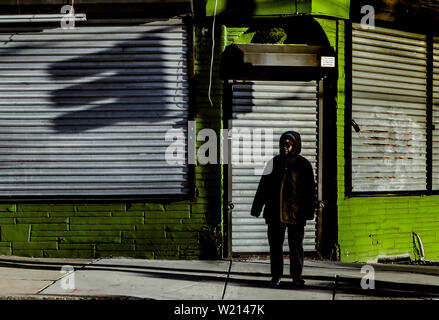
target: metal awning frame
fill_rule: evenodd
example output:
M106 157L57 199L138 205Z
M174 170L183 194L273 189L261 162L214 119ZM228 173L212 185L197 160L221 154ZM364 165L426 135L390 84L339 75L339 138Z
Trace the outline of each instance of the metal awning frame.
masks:
M335 53L330 47L320 46L298 45L247 44L232 44L224 51L221 63L221 77L224 79L233 79L248 78L257 79L260 77L278 79L284 78L290 79L293 74L300 75L303 81L303 74L308 75L310 79L319 79L328 74L336 72L337 68ZM333 62L329 65L325 64L327 59Z

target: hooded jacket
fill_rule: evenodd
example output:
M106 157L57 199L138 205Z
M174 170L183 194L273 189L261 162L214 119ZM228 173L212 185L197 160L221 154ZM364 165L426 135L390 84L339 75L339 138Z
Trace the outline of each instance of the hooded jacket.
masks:
M285 224L298 225L305 225L307 220L313 220L317 202L316 186L312 167L310 163L307 159L300 155L302 146L300 134L291 130L282 135L280 141L287 135L293 135L295 141L292 152L287 155L283 155L282 149L280 154L274 157L266 166L265 171L260 181L253 203L251 210L251 215L259 217L264 206L264 211L263 216L267 223L275 223L280 221Z

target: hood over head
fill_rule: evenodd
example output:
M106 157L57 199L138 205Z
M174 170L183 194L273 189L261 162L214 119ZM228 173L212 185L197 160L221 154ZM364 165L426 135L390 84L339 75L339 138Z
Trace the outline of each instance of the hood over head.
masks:
M301 152L301 146L302 148L301 138L299 133L294 131L288 131L284 133L283 133L279 140L279 148L282 149L282 143L284 140L288 140L294 143L293 144L292 154L298 156ZM281 153L282 155L282 150Z

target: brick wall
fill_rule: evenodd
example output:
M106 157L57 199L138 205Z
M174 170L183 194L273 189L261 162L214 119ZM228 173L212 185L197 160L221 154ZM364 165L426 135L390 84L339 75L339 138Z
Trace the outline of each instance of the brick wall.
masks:
M169 204L150 204L144 203L122 204L88 204L32 205L24 204L0 206L0 254L10 255L44 257L62 257L85 258L113 256L124 256L154 259L197 259L201 257L215 256L215 251L204 252L206 248L212 248L213 244L202 241L211 241L207 235L208 227L206 218L212 209L207 205L200 204L185 201Z
M425 250L426 260L439 260L439 219L438 215L439 197L435 196L423 196L419 197L389 197L367 198L356 198L340 201L339 214L339 239L342 261L366 261L374 259L379 255L393 255L409 253L414 259L412 231L417 233L421 237Z
M418 197L410 196L366 197L347 198L345 194L345 152L349 152L345 147L344 135L345 113L345 71L344 66L345 62L344 47L344 24L340 20L338 33L335 32L335 22L326 21L322 23L325 27L328 37L333 44L338 43L339 80L338 85L337 108L337 171L338 199L337 203L338 209L338 242L340 246L340 256L342 261L351 262L365 262L376 259L378 255L395 255L409 253L414 259L412 232L416 232L422 239L427 260L439 260L439 196L422 196Z

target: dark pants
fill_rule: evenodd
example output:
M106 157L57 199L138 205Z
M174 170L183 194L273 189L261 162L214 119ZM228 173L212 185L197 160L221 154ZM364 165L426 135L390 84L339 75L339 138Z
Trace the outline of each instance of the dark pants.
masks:
M294 280L301 277L303 269L304 257L303 243L304 237L304 225L285 225L280 223L268 223L268 236L270 248L271 274L273 278L281 278L283 274L283 245L285 237L285 232L288 227L288 241L290 252L290 274Z

